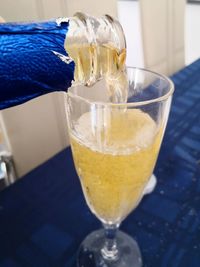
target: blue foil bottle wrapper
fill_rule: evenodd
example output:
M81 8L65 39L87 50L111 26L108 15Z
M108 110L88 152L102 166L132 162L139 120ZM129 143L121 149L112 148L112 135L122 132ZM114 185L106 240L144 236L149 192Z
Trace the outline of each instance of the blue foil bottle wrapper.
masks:
M17 105L44 94L56 91L66 91L71 85L71 83L74 78L74 71L75 65L73 61L68 59L68 55L64 48L64 43L68 30L69 24L67 20L60 20L59 24L57 19L52 21L37 23L4 23L0 24L0 109L2 109Z

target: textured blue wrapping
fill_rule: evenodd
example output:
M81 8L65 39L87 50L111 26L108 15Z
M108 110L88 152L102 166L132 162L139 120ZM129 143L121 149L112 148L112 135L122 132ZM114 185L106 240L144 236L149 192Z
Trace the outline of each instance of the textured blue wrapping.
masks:
M67 64L54 54L52 50L66 56L68 56L64 48L64 41L68 30L69 22L63 22L59 25L57 25L56 20L46 22L21 24L11 23L0 24L0 109L9 107L23 103L38 96L55 91L66 91L70 86L74 76L74 62Z

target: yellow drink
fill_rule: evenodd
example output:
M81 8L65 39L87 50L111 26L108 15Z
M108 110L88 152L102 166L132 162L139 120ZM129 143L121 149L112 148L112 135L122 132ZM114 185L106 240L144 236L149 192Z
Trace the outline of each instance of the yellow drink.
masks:
M104 116L100 116L96 118L96 124L95 129L92 122L93 118L90 113L83 114L79 119L74 131L70 133L72 150L75 164L89 208L104 222L111 223L119 222L131 212L136 207L140 200L145 186L152 173L156 160L162 137L162 129L159 130L152 118L147 114L138 109L128 109L126 110L117 108Z

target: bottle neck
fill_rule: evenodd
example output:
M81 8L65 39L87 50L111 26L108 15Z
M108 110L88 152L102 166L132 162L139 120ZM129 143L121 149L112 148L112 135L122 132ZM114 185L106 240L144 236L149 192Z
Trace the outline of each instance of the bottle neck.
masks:
M124 34L121 26L119 22L108 15L103 16L99 18L92 17L82 13L76 13L73 17L69 19L69 29L66 37L65 44L65 48L70 57L74 60L75 64L75 78L74 85L78 85L82 84L84 85L91 86L103 77L111 74L117 72L115 71L125 63L125 59L123 63L121 59L126 57L125 49L126 45ZM120 54L123 53L123 56Z

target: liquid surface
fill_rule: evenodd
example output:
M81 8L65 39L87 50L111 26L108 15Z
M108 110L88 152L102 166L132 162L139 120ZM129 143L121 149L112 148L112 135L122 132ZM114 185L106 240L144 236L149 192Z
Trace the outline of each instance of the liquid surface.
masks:
M85 197L90 208L102 222L113 223L119 222L127 216L137 205L141 198L145 186L152 173L157 158L162 136L162 129L158 130L155 123L149 115L138 109L130 109L122 110L116 109L109 114L105 114L106 117L99 116L94 119L90 113L83 114L79 119L74 131L70 133L72 150L76 169L80 178Z
M91 86L100 79L104 77L106 80L107 88L110 100L110 102L126 102L128 93L128 84L127 80L125 64L126 54L126 49L121 50L121 51L111 45L103 44L99 46L95 45L83 44L68 44L66 41L65 48L70 56L75 62L75 84L79 85L80 84L84 85Z

